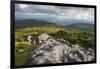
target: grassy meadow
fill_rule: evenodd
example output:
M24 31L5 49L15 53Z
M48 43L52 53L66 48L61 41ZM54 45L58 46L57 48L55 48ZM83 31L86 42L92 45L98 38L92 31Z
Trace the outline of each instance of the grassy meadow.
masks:
M27 36L30 35L37 37L41 34L44 33L51 35L53 38L57 40L58 39L63 39L71 43L72 44L78 44L78 45L86 48L93 47L94 47L94 33L92 32L82 31L71 28L67 27L69 28L62 27L64 26L49 24L44 25L46 24L42 25L37 25L33 26L35 25L26 26L28 25L24 26L19 26L17 27L16 25L15 32L15 64L16 66L20 66L27 65L28 61L28 56L29 58L30 51L36 47L38 46L36 45L30 45L30 44L27 40ZM21 49L23 49L23 51L21 52L18 51Z

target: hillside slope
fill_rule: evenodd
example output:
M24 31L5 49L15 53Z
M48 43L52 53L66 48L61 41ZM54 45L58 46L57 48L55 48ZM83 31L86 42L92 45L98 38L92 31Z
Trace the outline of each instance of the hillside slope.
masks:
M77 24L73 24L65 26L67 28L75 29L80 31L93 32L94 32L94 25L93 24L81 23L75 23Z
M15 24L17 28L27 27L38 26L50 26L61 27L63 25L57 25L59 24L51 23L46 21L40 20L31 19L27 20L16 20Z

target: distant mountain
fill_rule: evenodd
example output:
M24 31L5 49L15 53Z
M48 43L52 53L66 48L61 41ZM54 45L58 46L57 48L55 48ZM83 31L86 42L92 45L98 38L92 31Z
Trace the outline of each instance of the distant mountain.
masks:
M17 27L25 27L38 26L60 26L58 27L62 26L54 23L52 23L45 21L41 20L29 19L27 20L16 20L15 25Z
M30 19L26 19L28 20L16 20L15 24L16 22L16 25L30 25L41 24L48 23L46 21L38 20Z
M65 28L69 28L74 29L81 31L92 32L94 32L94 24L82 23L76 23L74 24L73 24L65 26Z
M16 20L15 24L16 28L17 28L21 27L19 28L23 27L27 27L40 26L46 26L50 27L51 26L60 27L64 28L65 26L65 29L76 30L90 32L94 32L94 24L84 23L76 23L64 26L64 25L59 24L55 23L51 23L47 21L40 20L32 19L28 19L26 20Z

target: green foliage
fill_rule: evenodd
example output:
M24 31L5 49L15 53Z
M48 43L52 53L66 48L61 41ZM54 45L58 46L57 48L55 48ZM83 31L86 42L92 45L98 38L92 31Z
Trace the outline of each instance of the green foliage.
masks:
M50 33L50 35L54 37L56 40L57 38L62 39L60 38L66 39L66 38L68 35L68 33L62 30L58 30L60 31L54 33Z
M94 35L92 33L88 32L76 32L78 33L74 32L70 33L63 30L61 30L59 31L54 33L50 33L50 35L56 39L63 39L70 42L72 44L79 44L80 46L88 48L89 47L93 47L94 45Z
M47 24L43 25L42 23L41 25L37 24L39 25L34 25L22 26L22 25L18 27L16 27L15 34L15 41L18 42L27 42L27 37L28 35L32 35L34 37L39 37L37 36L43 33L49 34L50 35L57 40L58 39L62 39L66 40L66 44L67 42L67 41L71 43L72 44L78 44L83 47L87 48L90 47L94 47L94 35L92 31L92 33L90 32L85 32L81 31L77 30L79 31L70 28L66 29L64 27L58 26L51 24L53 25ZM36 47L35 45L31 46L28 46L28 44L24 45L21 45L15 46L15 65L17 66L26 65L28 61L28 57L31 50L31 49ZM23 53L19 53L18 51L19 49L23 49L24 51Z
M15 49L15 65L17 66L26 65L28 63L28 59L31 49L35 47L36 46L16 46ZM23 49L23 52L22 53L18 52L20 50L18 49Z

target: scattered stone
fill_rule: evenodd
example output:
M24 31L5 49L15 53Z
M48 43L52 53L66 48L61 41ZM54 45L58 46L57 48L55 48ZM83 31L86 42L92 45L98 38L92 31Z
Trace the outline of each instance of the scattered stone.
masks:
M19 49L18 51L19 53L23 53L25 51L23 49Z

